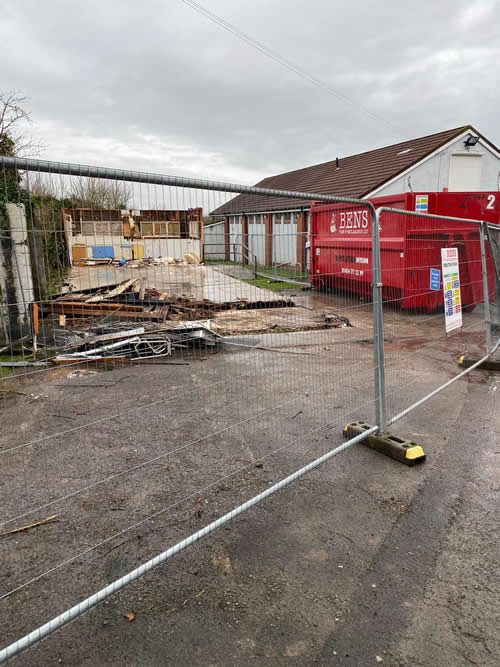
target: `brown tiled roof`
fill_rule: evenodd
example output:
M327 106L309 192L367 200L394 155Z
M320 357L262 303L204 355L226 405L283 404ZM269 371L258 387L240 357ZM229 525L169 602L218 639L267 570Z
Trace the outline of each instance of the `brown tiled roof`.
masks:
M331 195L361 198L401 173L468 129L476 134L480 134L471 126L468 125L340 159L338 170L335 160L266 178L256 184L256 187L307 192L325 195ZM236 213L288 208L306 203L303 200L284 199L279 197L241 194L215 210L213 214Z

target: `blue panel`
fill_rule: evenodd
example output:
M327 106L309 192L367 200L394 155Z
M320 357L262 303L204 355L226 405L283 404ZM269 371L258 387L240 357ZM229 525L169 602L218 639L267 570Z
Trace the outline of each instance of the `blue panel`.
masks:
M436 290L436 291L440 289L440 271L439 269L431 268L430 271L430 289L432 290Z
M97 259L102 258L114 258L113 246L93 246L92 251L92 256Z

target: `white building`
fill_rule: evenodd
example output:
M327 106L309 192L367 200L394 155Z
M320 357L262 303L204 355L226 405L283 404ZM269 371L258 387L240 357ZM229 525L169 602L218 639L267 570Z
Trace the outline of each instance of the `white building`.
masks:
M477 191L498 191L500 187L500 150L470 124L424 137L266 178L258 183L256 187L360 198L378 197L406 192ZM222 218L220 222L205 228L205 258L251 261L254 255L262 265L287 264L305 270L307 262L305 248L308 229L309 202L251 195L239 195L211 213Z

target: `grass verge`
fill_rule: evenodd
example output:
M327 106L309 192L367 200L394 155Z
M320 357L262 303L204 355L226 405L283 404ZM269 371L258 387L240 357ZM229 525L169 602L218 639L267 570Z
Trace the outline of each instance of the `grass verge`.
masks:
M268 279L262 277L258 277L253 279L246 279L242 281L246 283L263 289L267 289L273 291L281 291L287 289L294 289L296 290L301 288L295 284L282 281L272 281Z

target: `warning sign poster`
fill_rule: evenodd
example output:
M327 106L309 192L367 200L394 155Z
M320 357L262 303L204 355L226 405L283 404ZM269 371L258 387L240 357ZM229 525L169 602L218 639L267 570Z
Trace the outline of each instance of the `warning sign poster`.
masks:
M416 195L415 204L415 211L421 213L427 213L428 211L429 196L427 194L425 195Z
M460 280L459 273L458 252L458 248L442 248L441 251L444 299L445 325L447 333L462 326L462 314L460 290Z

